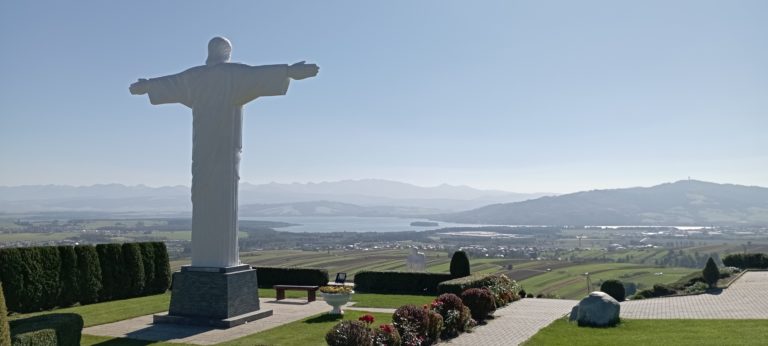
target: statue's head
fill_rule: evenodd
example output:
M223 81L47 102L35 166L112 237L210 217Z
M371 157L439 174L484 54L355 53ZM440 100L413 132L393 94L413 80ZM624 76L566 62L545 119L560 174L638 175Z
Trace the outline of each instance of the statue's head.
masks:
M215 37L209 41L208 48L208 57L206 61L206 65L215 65L220 63L224 63L229 61L231 56L232 46L230 42L227 38L222 37L218 36L220 37Z

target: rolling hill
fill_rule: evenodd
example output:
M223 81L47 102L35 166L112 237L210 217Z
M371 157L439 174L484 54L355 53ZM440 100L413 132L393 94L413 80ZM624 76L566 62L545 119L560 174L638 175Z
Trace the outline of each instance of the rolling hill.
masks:
M687 180L647 187L587 191L552 197L546 197L520 202L491 205L472 210L432 217L437 220L454 222L511 225L714 225L759 224L768 224L768 188L727 184L721 184L691 180Z

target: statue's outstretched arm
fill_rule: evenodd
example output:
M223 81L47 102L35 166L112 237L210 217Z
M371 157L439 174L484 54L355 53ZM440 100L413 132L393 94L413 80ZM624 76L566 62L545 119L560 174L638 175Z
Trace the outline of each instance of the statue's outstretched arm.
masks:
M147 93L149 88L149 84L147 79L138 79L138 81L130 85L129 90L131 94L136 95L142 95Z
M288 66L288 77L295 80L299 80L316 76L319 71L319 67L315 64L306 64L305 61L302 61Z

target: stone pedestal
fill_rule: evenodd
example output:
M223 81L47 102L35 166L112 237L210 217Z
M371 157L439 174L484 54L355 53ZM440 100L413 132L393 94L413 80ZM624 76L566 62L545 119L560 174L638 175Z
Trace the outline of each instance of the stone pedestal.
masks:
M272 310L260 310L258 292L256 270L251 269L249 265L242 265L228 268L216 268L183 266L180 272L174 273L170 307L168 314L159 314L154 316L154 323L171 323L203 325L219 328L227 328L272 315Z

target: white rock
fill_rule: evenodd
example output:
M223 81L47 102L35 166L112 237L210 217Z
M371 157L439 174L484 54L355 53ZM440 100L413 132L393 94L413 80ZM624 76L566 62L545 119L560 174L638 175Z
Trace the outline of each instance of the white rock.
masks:
M615 326L619 321L620 306L619 302L604 292L595 291L585 298L580 301L577 307L573 309L578 311L576 319L579 326L593 326L598 327ZM572 309L572 314L575 312Z

